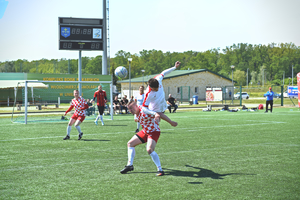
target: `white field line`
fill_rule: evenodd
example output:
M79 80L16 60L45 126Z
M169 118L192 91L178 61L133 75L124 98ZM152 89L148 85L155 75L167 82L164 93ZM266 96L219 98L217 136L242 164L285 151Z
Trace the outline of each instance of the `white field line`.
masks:
M258 144L243 145L235 146L231 146L216 148L206 148L194 150L190 150L171 152L159 153L159 155L172 155L182 153L191 153L207 151L216 150L228 149L239 148L249 147L268 146L300 146L299 144L295 144L275 143L262 143ZM5 169L0 169L0 171L15 171L40 168L45 168L61 166L68 165L81 164L95 162L115 160L117 159L126 161L127 156L123 156L123 157L106 158L102 158L91 160L82 161L74 162L59 163L50 165L40 165L24 167ZM139 159L145 159L150 157L147 155L141 155L140 154ZM259 157L255 157L255 159L259 159L266 156L261 156ZM267 155L268 158L271 157L272 155ZM273 156L277 156L278 155L274 155Z
M267 121L261 124L259 120L257 123L251 124L245 124L229 125L219 126L197 127L193 127L193 129L189 128L180 128L166 129L161 130L164 131L171 131L175 129L187 130L188 129L188 131L196 131L200 129L210 128L219 128L230 127L247 126L251 126L255 125L255 126L259 125L268 124L278 124L287 123L285 122L277 122L271 121L269 122ZM53 136L45 137L27 138L23 138L4 140L0 140L0 142L15 141L31 140L42 139L48 139L64 137L64 135L60 135L62 136ZM89 134L83 134L86 136L96 135L100 135L119 134L124 134L129 132L127 131L125 132L109 132L105 133ZM77 137L77 135L69 135L72 137ZM252 121L256 121L254 120L249 120Z

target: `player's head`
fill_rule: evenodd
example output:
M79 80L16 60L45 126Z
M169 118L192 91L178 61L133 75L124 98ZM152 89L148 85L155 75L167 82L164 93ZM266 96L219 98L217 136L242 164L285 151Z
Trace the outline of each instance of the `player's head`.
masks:
M99 85L98 88L99 91L102 91L102 85Z
M159 84L158 80L154 79L156 78L151 78L150 80L149 78L148 84L152 91L158 91Z
M130 101L132 102L129 102L127 107L128 107L129 112L133 114L139 114L139 108L136 103L135 101Z
M269 91L272 91L272 88L270 86Z
M78 90L74 90L73 93L75 98L77 99L79 96L79 91Z
M140 94L144 94L144 86L142 84L139 88L139 90Z

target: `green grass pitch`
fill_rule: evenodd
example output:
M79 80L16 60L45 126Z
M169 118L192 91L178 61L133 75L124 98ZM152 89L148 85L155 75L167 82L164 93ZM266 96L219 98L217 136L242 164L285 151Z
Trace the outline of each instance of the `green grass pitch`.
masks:
M0 199L153 199L271 199L300 199L300 109L280 108L275 108L273 113L255 112L222 112L180 111L167 115L173 120L180 124L175 128L163 121L160 125L162 132L155 150L159 156L166 175L161 177L156 177L156 167L147 153L144 144L136 147L136 156L134 162L135 171L120 175L120 171L127 163L127 142L134 134L136 126L132 115L115 115L113 121L106 119L105 126L95 125L91 119L86 121L80 126L84 134L82 140L78 141L77 130L73 127L71 133L71 139L66 141L62 140L66 133L67 121L59 123L12 124L8 118L0 118Z

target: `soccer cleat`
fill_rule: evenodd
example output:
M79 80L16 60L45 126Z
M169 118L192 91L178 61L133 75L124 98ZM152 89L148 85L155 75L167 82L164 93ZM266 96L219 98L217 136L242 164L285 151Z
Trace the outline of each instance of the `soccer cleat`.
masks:
M67 140L71 138L70 137L68 134L67 136L63 138L63 140Z
M164 175L164 171L158 171L156 175L157 176L163 176Z
M133 171L134 169L133 165L129 166L124 166L126 167L119 172L122 174L124 174L128 172L129 171Z
M138 133L139 131L139 129L136 129L135 133Z
M102 122L102 126L104 126L104 122Z
M98 125L98 121L97 120L93 122L96 123L94 124Z
M83 133L80 133L78 136L78 140L82 140L81 139L83 135Z

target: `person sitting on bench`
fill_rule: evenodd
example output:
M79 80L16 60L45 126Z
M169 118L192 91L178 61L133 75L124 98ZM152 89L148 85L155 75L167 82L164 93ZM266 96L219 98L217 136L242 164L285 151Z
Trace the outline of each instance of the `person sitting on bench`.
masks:
M178 107L175 103L176 103L176 99L171 96L173 95L169 94L169 97L167 101L169 111L171 114L171 107L174 107L173 113L175 113Z

